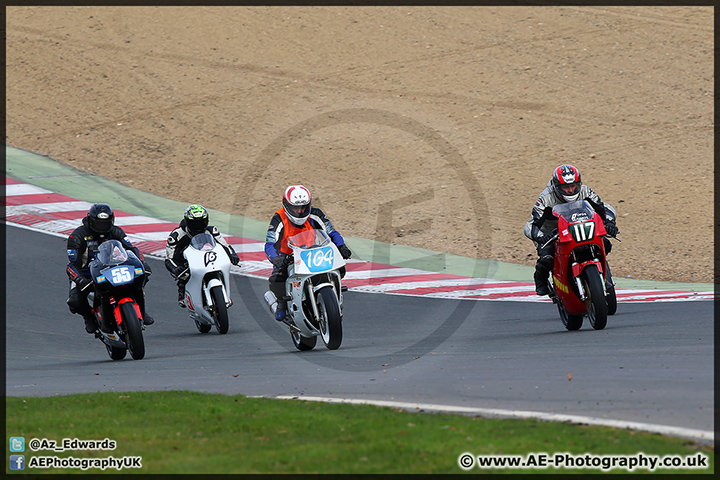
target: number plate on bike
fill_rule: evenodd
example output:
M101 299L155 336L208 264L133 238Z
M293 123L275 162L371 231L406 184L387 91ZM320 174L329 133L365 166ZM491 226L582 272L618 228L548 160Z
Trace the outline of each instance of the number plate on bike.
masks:
M103 272L103 275L97 278L97 282L100 283L106 280L113 285L116 286L122 285L130 283L134 280L135 268L130 266L122 265L124 266L117 266Z
M334 260L334 250L329 246L302 251L300 256L302 261L311 273L325 272L333 268Z
M573 239L578 243L589 241L593 239L595 235L595 224L592 220L587 222L582 222L569 225L568 228Z

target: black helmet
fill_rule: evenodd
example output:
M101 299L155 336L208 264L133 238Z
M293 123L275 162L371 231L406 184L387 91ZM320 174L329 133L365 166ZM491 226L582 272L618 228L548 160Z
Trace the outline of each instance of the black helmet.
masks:
M109 205L104 203L97 203L91 206L87 214L87 224L91 230L99 234L108 234L114 225L114 215L113 211Z
M204 231L208 225L209 217L207 210L201 205L193 204L186 208L184 215L184 217L186 224L187 230L191 235L195 235Z
M553 192L560 201L569 202L577 200L579 198L580 190L582 185L580 173L576 167L567 164L558 166L553 172L552 181Z

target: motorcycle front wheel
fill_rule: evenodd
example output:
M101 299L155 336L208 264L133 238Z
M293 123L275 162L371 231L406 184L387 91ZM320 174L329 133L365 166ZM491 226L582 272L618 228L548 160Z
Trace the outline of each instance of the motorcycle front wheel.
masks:
M142 328L136 312L134 303L127 302L120 305L121 314L126 331L128 348L133 359L138 360L144 358L145 352L144 342L142 334Z
M227 308L221 286L215 286L210 291L212 300L214 304L215 318L216 326L219 334L227 334L229 327L228 315Z
M585 302L587 315L592 327L597 330L604 329L606 325L608 312L602 284L603 280L595 265L589 265L583 269L580 275L581 281L583 282L586 292L586 297Z
M320 328L322 339L328 349L333 350L339 348L342 341L342 327L337 296L336 296L332 287L327 286L320 289L317 296Z

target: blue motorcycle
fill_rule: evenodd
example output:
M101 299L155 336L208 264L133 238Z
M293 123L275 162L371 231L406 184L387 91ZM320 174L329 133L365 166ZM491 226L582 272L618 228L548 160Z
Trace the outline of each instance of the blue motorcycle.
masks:
M138 299L143 298L143 288L147 276L140 259L131 251L127 251L119 241L113 239L102 243L99 247L97 257L89 264L94 290L87 297L98 324L98 329L95 334L105 345L111 360L122 360L129 349L132 358L138 360L144 357L145 349L142 331L144 327Z

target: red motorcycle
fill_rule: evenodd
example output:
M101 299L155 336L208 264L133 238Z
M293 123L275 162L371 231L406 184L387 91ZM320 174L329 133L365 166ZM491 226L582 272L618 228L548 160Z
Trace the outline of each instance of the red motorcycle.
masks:
M558 231L549 242L556 240L553 272L550 284L550 297L557 306L563 323L567 330L577 330L581 327L586 314L592 327L598 331L606 327L608 315L613 315L617 308L617 299L612 278L606 258L603 236L607 235L602 219L587 201L583 200L556 205L553 209L553 213L558 219Z

